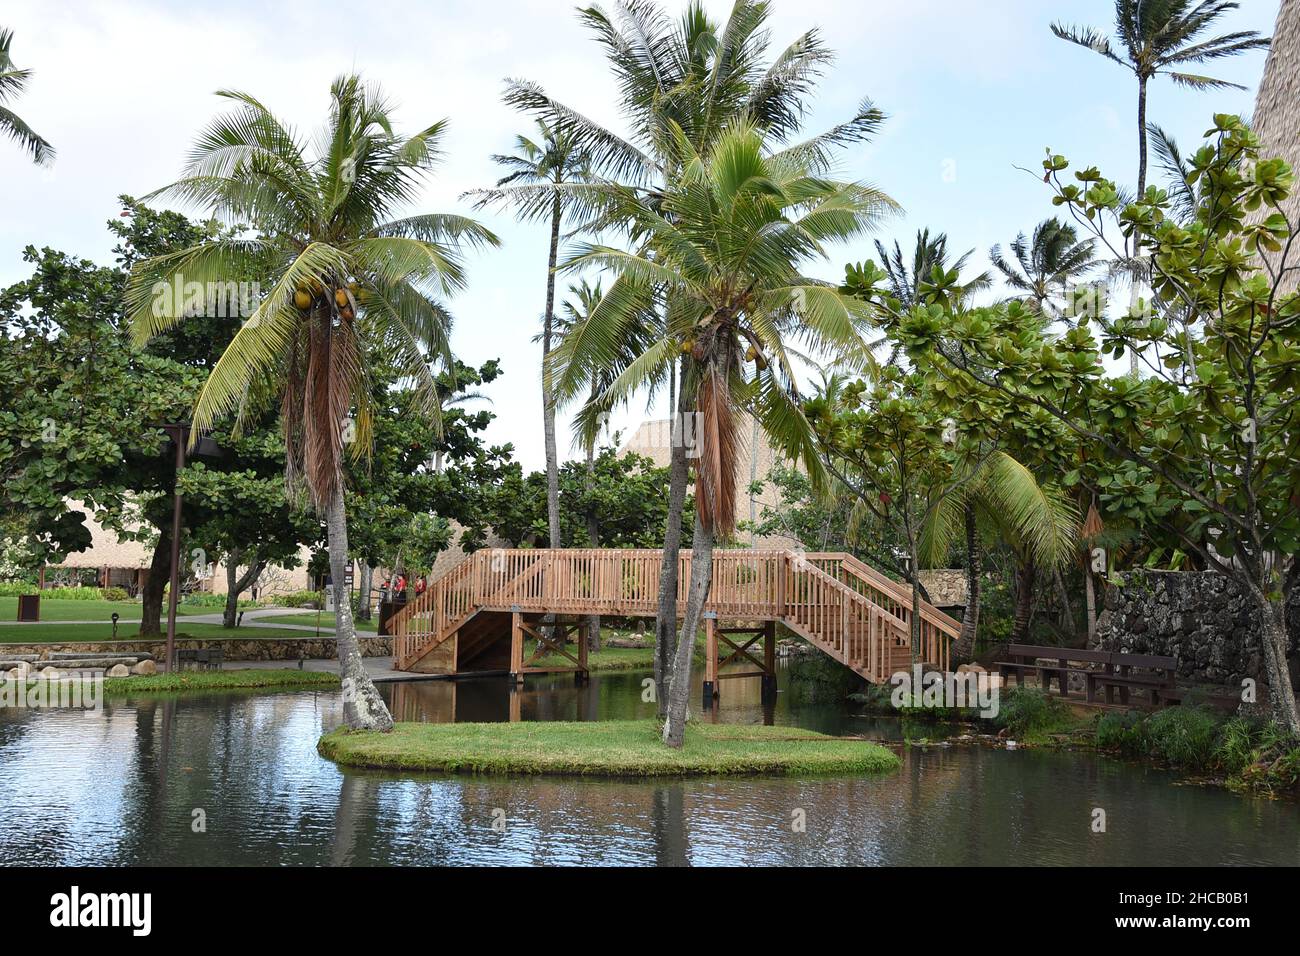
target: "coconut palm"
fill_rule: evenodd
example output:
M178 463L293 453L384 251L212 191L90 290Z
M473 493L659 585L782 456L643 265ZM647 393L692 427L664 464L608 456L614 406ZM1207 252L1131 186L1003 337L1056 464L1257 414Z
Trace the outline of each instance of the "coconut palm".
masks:
M1085 277L1101 263L1095 254L1096 240L1090 239L1080 242L1074 226L1051 217L1038 224L1029 239L1021 232L1009 246L1014 262L1009 262L1003 255L1001 245L993 245L989 254L991 262L1011 287L1022 294L1018 297L1031 304L1041 313L1051 319L1061 318L1062 312L1053 300L1054 296L1066 297L1071 284Z
M442 214L399 216L437 161L444 120L405 138L394 133L389 105L378 89L346 75L333 83L328 121L310 144L248 93L221 92L236 108L214 120L196 141L181 179L152 195L172 197L233 223L251 223L257 234L223 237L137 265L127 295L135 337L142 341L181 322L185 305L153 294L179 281L209 288L232 274L268 274L269 287L213 368L192 413L196 436L230 413L241 423L260 407L279 401L290 488L305 489L325 522L336 613L336 636L344 687L344 715L350 727L387 729L392 720L361 664L344 576L349 558L342 456L364 456L369 447L371 419L367 361L373 357L399 370L417 398L416 413L439 416L437 384L430 362L452 365L448 340L451 318L436 297L464 286L464 246L497 243L494 235L468 217Z
M1289 163L1293 170L1300 169L1300 142L1295 133L1300 126L1300 105L1295 94L1296 63L1300 55L1300 3L1295 0L1282 0L1262 78L1258 88L1252 120L1252 128L1261 142L1260 157L1281 157ZM1279 289L1279 294L1294 291L1300 286L1300 267L1286 264L1285 256L1260 251L1273 269L1287 268L1287 272ZM1300 190L1293 189L1289 197L1282 201L1281 210L1294 227L1300 220Z
M1200 38L1223 15L1238 8L1239 3L1223 0L1115 0L1115 22L1118 46L1123 54L1115 52L1110 40L1096 29L1052 23L1051 29L1056 36L1087 48L1132 71L1138 82L1137 115L1139 157L1137 196L1145 194L1148 156L1147 92L1151 78L1165 74L1177 84L1199 90L1222 88L1245 89L1240 85L1212 77L1183 71L1184 66L1229 57L1251 50L1268 48L1270 40L1254 31L1237 31L1205 39Z
M771 5L765 0L736 0L725 22L712 21L699 0L692 0L678 20L668 17L654 0L622 0L611 14L597 5L579 11L579 17L603 48L620 90L620 104L631 136L624 137L548 95L540 85L519 79L508 84L506 102L568 129L574 141L600 175L612 181L663 191L675 175L675 137L682 135L703 155L733 119L744 117L776 143L789 144L802 133L805 102L833 55L816 29L804 33L769 60ZM667 676L674 653L678 559L687 482L686 451L680 434L673 440L670 461L670 498L661 569L656 626L655 677L661 716L665 713ZM851 118L821 133L788 146L813 168L826 172L838 148L870 138L884 117L865 99ZM670 408L679 433L684 406L677 383L693 360L688 356L664 355L662 363L645 381L667 383ZM595 228L617 221L601 213L599 187L563 187L576 200L589 201L587 225ZM657 303L661 312L674 308L664 297Z
M707 154L698 153L681 129L675 131L672 167L680 171L665 190L609 185L609 207L639 241L633 252L595 243L581 246L564 268L601 267L617 276L579 335L569 335L556 351L551 371L561 400L588 385L593 369L617 367L625 330L664 300L667 319L660 336L616 376L599 402L619 401L637 392L677 353L691 355L679 398L694 419L699 440L695 462L696 516L688 597L671 671L664 739L668 746L681 747L696 629L710 586L714 545L734 530L740 413L754 414L776 447L820 476L820 468L810 430L799 405L787 339L800 338L826 352L858 345L867 319L860 301L802 275L801 267L826 255L826 244L867 232L894 205L882 192L862 184L835 182L813 172L806 154L797 149L767 153L763 133L752 123L736 122L719 136Z
M969 250L961 255L953 262L948 263L947 234L939 233L932 237L927 229L918 231L910 262L896 240L892 252L878 239L875 244L884 269L891 294L907 309L931 300L940 295L947 295L955 305L969 300L971 296L990 287L993 280L987 271L963 282L961 276L974 250Z
M32 74L30 70L16 68L12 62L10 51L13 35L11 30L0 27L0 133L17 142L38 165L49 166L55 158L55 150L48 141L34 132L27 123L4 104L23 91Z
M559 191L527 188L542 185L557 186L584 180L587 162L584 154L576 148L572 137L562 128L538 119L536 140L520 134L516 139L516 151L511 154L493 156L493 160L509 172L490 190L477 190L467 194L476 198L476 208L497 204L514 206L520 221L549 220L550 230L545 303L541 340L543 365L553 346L554 327L555 275L562 224L567 204L572 205L572 197ZM543 384L543 406L549 536L551 548L561 548L558 472L554 398Z

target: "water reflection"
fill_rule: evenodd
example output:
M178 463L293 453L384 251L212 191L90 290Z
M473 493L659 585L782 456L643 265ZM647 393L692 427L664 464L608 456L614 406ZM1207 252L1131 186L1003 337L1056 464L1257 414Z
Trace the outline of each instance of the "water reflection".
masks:
M303 692L271 695L235 694L112 702L96 717L57 711L0 715L0 835L10 864L625 864L666 865L943 864L1182 865L1216 863L1300 864L1296 805L1243 798L1218 790L1179 786L1165 773L1085 755L938 747L905 751L903 771L886 777L704 779L645 781L344 773L315 753L316 738L341 720L337 695ZM641 700L642 673L597 675L583 688L566 676L530 679L523 692L511 694L504 681L432 682L391 686L386 692L400 719L500 721L516 718L586 720L650 717L655 707ZM898 721L865 720L834 705L801 703L782 692L773 708L740 689L749 681L728 681L713 719L800 725L832 733L900 736ZM1092 809L1107 808L1108 833L1091 833ZM796 813L807 822L803 833L792 826Z

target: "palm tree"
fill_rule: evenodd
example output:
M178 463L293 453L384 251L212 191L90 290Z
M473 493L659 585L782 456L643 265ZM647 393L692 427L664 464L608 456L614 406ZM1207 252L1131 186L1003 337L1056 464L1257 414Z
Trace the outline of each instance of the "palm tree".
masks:
M435 297L464 286L463 248L467 245L496 244L496 237L470 218L436 213L398 217L438 159L444 120L403 138L393 131L389 102L355 75L334 81L328 121L310 146L250 94L225 91L217 94L237 104L234 110L215 119L196 141L181 179L151 195L174 197L232 223L251 223L256 235L222 237L137 265L127 295L135 337L141 342L181 322L185 305L154 294L180 280L206 289L232 275L252 274L255 263L269 270L270 286L217 362L202 389L192 417L196 436L230 413L242 424L257 410L278 401L286 448L288 484L307 493L326 524L346 722L356 728L389 729L393 721L361 664L345 578L349 556L343 473L344 453L362 458L368 451L372 424L367 360L373 355L398 370L416 395L416 413L439 416L437 384L430 362L452 366L448 337L452 318Z
M575 146L573 139L563 128L537 119L538 137L534 140L522 135L516 136L516 153L492 156L495 162L509 171L491 190L477 190L467 194L477 197L475 209L494 204L514 205L521 221L549 220L550 232L543 331L541 338L543 367L553 346L554 324L555 276L562 222L566 211L566 195L560 191L527 189L537 185L557 186L582 181L586 174L587 159ZM543 407L550 548L562 547L561 537L554 397L543 381Z
M5 106L6 102L22 92L32 74L30 70L16 68L13 64L10 53L13 35L11 30L0 27L0 133L15 141L28 153L36 164L46 166L51 165L55 157L55 150L49 142L34 132L26 122Z
M1053 23L1051 29L1056 36L1087 48L1132 71L1138 82L1137 116L1139 157L1137 191L1138 198L1145 195L1148 157L1147 136L1147 91L1150 80L1157 75L1166 75L1177 84L1199 90L1223 88L1245 89L1238 84L1204 75L1183 72L1183 66L1228 57L1251 50L1268 48L1270 40L1254 31L1237 31L1206 39L1199 39L1221 16L1238 8L1239 3L1224 0L1115 0L1115 18L1118 46L1122 48L1123 55L1116 53L1109 39L1095 29Z
M661 336L616 375L599 402L620 401L640 390L676 353L691 355L678 399L695 420L699 443L695 466L696 508L690 587L671 672L664 740L672 748L682 745L696 627L710 588L714 545L734 531L740 413L754 414L778 448L820 477L821 470L811 432L799 402L786 338L797 337L826 352L859 346L867 318L860 301L800 274L801 266L826 255L825 244L864 233L895 205L883 193L862 184L834 182L810 167L807 155L797 148L768 153L762 131L740 120L721 133L707 154L698 153L682 129L675 130L672 168L680 171L666 189L654 191L619 185L607 186L610 212L628 226L639 245L633 252L595 243L583 246L563 268L602 267L617 276L578 335L571 335L555 350L552 372L561 399L588 385L592 369L618 368L623 332L660 301L669 303Z
M1100 264L1095 252L1096 240L1090 239L1080 242L1074 226L1050 217L1036 226L1030 240L1021 232L1009 246L1015 262L1008 262L1004 257L1000 245L993 245L989 254L991 262L1011 287L1021 293L1020 299L1032 304L1045 317L1057 319L1063 314L1053 301L1053 296L1066 296L1072 283L1084 277Z
M1258 89L1251 125L1261 142L1261 158L1281 157L1289 163L1293 170L1300 169L1300 144L1295 133L1300 124L1300 106L1295 95L1296 64L1300 49L1300 3L1295 0L1282 0L1274 31L1274 35ZM1272 268L1286 268L1288 272L1279 289L1279 293L1295 291L1300 284L1300 267L1286 264L1284 256L1270 256L1262 250L1261 255L1272 260ZM1282 210L1293 226L1300 221L1300 191L1294 190L1282 204Z
M960 278L974 250L968 250L950 264L948 260L947 237L943 232L931 237L928 229L918 231L909 264L899 243L895 241L892 252L878 239L875 244L893 297L899 300L906 311L939 295L946 295L957 305L964 303L973 295L990 287L993 280L987 271L965 281Z
M1072 558L1078 520L1076 508L1056 486L1039 480L1028 467L1004 451L998 451L964 463L952 488L928 514L922 532L922 553L931 567L944 561L959 535L964 541L967 559L967 602L960 633L952 648L953 662L967 661L973 656L981 607L984 541L992 536L1009 544L1018 560L1018 584L1029 583L1017 591L1017 627L1027 626L1033 580L1037 569L1060 569Z
M802 131L806 99L833 56L816 29L805 32L768 62L770 4L764 0L736 0L725 23L711 21L700 0L692 0L676 22L652 0L622 0L612 15L596 5L579 11L579 16L603 48L619 87L621 107L632 136L624 137L552 97L536 84L519 79L508 84L506 102L566 128L595 171L610 180L664 191L675 176L675 138L681 134L703 156L732 121L743 116L775 143L788 143ZM680 425L686 406L678 386L693 359L667 353L646 382L666 381L676 433L670 459L670 497L658 596L655 673L661 716L665 714L667 677L674 654L678 560L688 469ZM869 139L883 120L883 114L864 99L853 117L793 147L811 167L825 172L838 148ZM575 186L561 188L576 199L593 198L588 225L596 227L610 221L600 214L597 191ZM663 313L676 307L664 297L656 305Z

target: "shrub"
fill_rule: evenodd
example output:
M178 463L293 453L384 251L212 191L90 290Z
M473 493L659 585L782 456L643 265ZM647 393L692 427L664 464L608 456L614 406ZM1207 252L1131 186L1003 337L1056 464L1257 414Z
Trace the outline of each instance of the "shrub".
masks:
M24 582L0 582L0 597L14 597L24 595L29 595L39 593L39 589L36 584Z
M1018 687L1002 693L998 715L992 719L995 725L1006 730L1013 737L1021 738L1035 734L1049 733L1069 726L1073 721L1069 707L1059 699L1043 693L1036 689Z
M1096 730L1096 741L1099 748L1107 750L1115 750L1128 755L1136 755L1146 751L1146 728L1143 716L1135 711L1105 713L1099 720Z
M97 587L51 587L39 592L43 598L54 600L103 600L103 590Z
M131 600L130 596L125 589L118 587L101 588L101 595L103 600L114 602L122 602Z
M1146 720L1146 731L1151 753L1177 767L1196 770L1210 769L1214 763L1216 744L1219 736L1220 722L1213 714L1201 708L1188 706L1164 708Z
M283 607L300 608L319 608L324 606L324 592L304 590L277 596L273 600Z

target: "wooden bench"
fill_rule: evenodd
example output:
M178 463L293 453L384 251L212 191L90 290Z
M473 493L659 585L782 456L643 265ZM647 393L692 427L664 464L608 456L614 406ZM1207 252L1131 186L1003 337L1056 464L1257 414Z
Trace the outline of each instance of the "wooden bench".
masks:
M1099 672L1083 667L1071 666L1071 662L1094 664L1102 664L1108 671L1113 657L1112 652L1060 647L1011 644L1007 646L1006 656L1011 660L994 662L1002 676L1014 675L1018 686L1022 686L1024 671L1037 671L1042 689L1050 693L1051 680L1055 677L1062 697L1069 695L1068 676L1072 673L1087 675ZM1086 683L1089 701L1093 700L1091 686ZM1056 663L1039 663L1040 659Z
M1176 659L1172 657L1148 655L1112 653L1109 667L1104 672L1089 672L1085 678L1089 700L1094 700L1097 687L1104 688L1107 704L1114 704L1114 692L1118 689L1121 703L1129 704L1129 690L1134 689L1148 692L1152 707L1159 706L1163 698L1170 703L1182 698L1176 691Z

